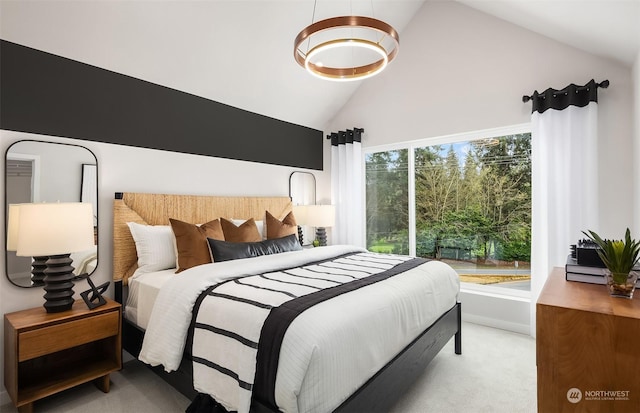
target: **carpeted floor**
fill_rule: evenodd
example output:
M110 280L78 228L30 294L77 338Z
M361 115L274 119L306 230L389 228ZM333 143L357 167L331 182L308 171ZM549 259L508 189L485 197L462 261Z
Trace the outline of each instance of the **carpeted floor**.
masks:
M532 337L468 323L463 323L463 340L462 355L456 355L453 351L453 343L449 343L431 362L421 377L393 409L393 413L459 413L535 413L537 409L537 386L535 341Z
M463 322L463 354L459 356L454 353L453 342L448 343L430 364L423 375L394 407L393 413L483 413L523 413L536 412L536 382L535 341L532 337ZM101 393L93 384L85 384L36 402L34 406L34 412L84 413L89 412L171 413L184 411L190 402L139 362L129 360L123 370L111 375L111 391L107 394ZM1 413L13 413L17 411L12 405L2 405L0 409Z

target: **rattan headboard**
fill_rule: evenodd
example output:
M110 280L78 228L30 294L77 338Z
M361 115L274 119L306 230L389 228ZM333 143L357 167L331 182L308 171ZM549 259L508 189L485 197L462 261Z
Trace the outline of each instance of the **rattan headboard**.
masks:
M192 223L204 223L221 217L229 219L246 219L265 220L265 210L279 218L284 217L291 209L291 201L289 197L232 197L131 193L116 193L114 202L113 217L113 277L114 281L122 280L126 285L128 277L132 275L137 267L137 258L135 244L126 222L133 222L150 225L169 225L169 217Z

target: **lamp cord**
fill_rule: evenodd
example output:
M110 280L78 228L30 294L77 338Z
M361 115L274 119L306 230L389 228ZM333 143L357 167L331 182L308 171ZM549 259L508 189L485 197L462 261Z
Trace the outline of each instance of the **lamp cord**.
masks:
M312 18L311 24L313 24L315 20L315 15L317 3L317 0L314 0L314 5L313 9Z
M317 3L317 0L314 0L314 5L312 15L312 19L311 24L313 24L315 20L315 15ZM305 55L309 52L311 36L310 35L309 38L307 40L307 49L305 53Z
M373 0L370 1L371 7L371 16L372 18L376 18L374 10L374 7ZM379 46L386 37L386 34L382 34L377 43Z

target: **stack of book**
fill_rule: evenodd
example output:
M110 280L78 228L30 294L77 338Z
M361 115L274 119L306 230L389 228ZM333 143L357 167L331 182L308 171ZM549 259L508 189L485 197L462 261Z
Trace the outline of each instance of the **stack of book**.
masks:
M577 281L598 284L606 284L604 276L607 268L595 266L579 265L576 258L573 258L570 253L567 258L567 262L565 267L566 273L566 280L571 281Z
M566 273L566 280L571 281L576 281L597 284L605 284L606 282L604 277L606 268L598 266L579 265L577 259L570 254L567 258L567 262L565 267ZM640 267L635 267L634 271L640 271ZM640 278L637 283L637 287L640 287Z

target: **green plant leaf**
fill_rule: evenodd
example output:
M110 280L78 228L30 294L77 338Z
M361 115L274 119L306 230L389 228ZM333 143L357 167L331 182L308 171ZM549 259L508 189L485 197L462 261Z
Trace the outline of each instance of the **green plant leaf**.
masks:
M625 234L624 240L607 240L603 239L595 232L590 230L582 232L600 248L596 251L605 265L612 274L628 274L634 267L638 263L640 251L640 242L631 239L630 231L627 227Z

